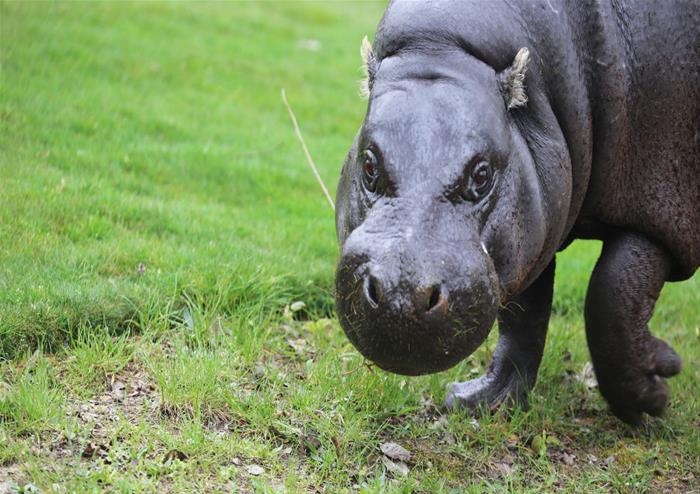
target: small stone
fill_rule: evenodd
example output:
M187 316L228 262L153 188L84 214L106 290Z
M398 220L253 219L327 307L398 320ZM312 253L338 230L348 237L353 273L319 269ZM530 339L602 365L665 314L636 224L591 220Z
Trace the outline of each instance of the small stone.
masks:
M400 461L395 462L385 456L382 456L382 461L388 471L395 475L403 476L403 477L407 476L409 472L409 468L406 464Z
M567 454L569 453L564 452L562 455L562 459L563 463L570 466L574 465L575 461L575 455Z
M264 468L260 466L255 464L245 466L246 470L249 474L254 476L258 476L264 473Z
M388 442L382 444L380 448L383 454L390 459L405 462L409 461L411 457L411 453L400 445L396 443L392 442Z
M116 401L121 401L125 398L126 394L126 386L123 382L119 380L115 380L112 384L111 389L112 387L112 396Z

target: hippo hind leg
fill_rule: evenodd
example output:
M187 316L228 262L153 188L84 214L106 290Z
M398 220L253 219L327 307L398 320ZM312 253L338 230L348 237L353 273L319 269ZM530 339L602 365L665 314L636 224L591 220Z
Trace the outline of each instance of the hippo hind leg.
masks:
M491 363L485 375L471 381L452 383L445 402L446 409L462 408L476 412L480 407L486 407L492 410L498 408L501 404L527 406L527 395L535 383L544 347L551 308L555 267L555 263L554 259L534 283L522 293L509 301L499 312L499 340Z
M605 241L602 252L592 275L586 299L585 318L588 343L601 394L608 402L614 415L628 423L639 423L644 412L656 416L661 415L668 403L669 391L664 378L676 375L681 370L681 361L675 351L663 341L652 336L647 328L655 303L671 269L671 260L665 251L645 237L632 233L622 233Z

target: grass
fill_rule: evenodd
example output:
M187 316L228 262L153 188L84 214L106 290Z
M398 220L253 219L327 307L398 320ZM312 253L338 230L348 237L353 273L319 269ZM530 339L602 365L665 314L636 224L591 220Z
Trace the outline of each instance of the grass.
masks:
M57 492L457 492L684 492L700 486L700 372L694 363L700 355L700 278L666 286L651 324L653 332L677 348L686 365L681 375L670 381L673 398L666 416L632 429L611 418L601 397L577 378L588 359L582 320L583 297L600 245L578 241L559 256L553 317L542 369L528 410L500 411L475 420L463 414L442 415L439 410L448 382L478 375L488 365L496 334L472 356L447 373L408 379L367 368L341 332L332 310L332 273L337 253L332 215L307 168L278 93L285 86L324 179L333 184L365 106L357 97L360 39L376 27L384 2L89 3L1 1L0 6L0 266L0 487ZM379 446L386 441L398 442L413 453L406 478L386 469ZM306 308L294 313L288 306L302 300Z

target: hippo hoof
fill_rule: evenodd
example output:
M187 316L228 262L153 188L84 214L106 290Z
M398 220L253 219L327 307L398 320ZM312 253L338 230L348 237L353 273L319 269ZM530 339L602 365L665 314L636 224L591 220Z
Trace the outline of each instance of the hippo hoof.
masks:
M528 405L526 388L519 379L499 379L499 376L487 374L476 379L464 382L457 382L452 384L444 403L444 408L449 411L460 408L465 409L475 414L487 409L493 412L503 405L510 407L516 404L526 409Z
M666 408L669 398L669 387L664 378L672 377L681 371L681 361L678 355L670 346L660 339L653 338L650 343L651 367L636 366L626 369L618 374L608 374L599 376L598 380L601 391L608 402L612 413L624 422L635 425L640 423L644 413L654 416L661 416Z

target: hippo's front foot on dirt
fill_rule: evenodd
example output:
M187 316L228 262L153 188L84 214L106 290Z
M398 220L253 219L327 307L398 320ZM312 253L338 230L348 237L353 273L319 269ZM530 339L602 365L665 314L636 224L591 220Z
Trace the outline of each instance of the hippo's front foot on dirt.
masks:
M449 410L460 408L477 411L481 406L495 411L502 404L507 406L518 405L526 407L528 403L527 395L535 383L544 347L551 306L555 266L553 261L535 282L522 293L509 301L499 312L499 340L492 361L486 374L476 379L452 384L443 406Z
M627 423L636 424L640 422L644 413L660 417L668 402L669 390L664 378L672 377L681 371L681 360L674 350L666 343L650 334L648 327L655 303L664 284L670 274L671 261L665 251L647 238L634 233L623 232L604 242L603 251L591 278L586 301L586 330L590 351L601 393L608 402L611 410L616 416Z
M502 405L509 406L517 405L525 408L528 404L527 393L534 383L534 379L523 378L516 372L498 374L490 372L478 378L464 382L457 382L452 384L445 400L444 406L448 411L460 408L473 412L477 412L483 408L494 411Z

